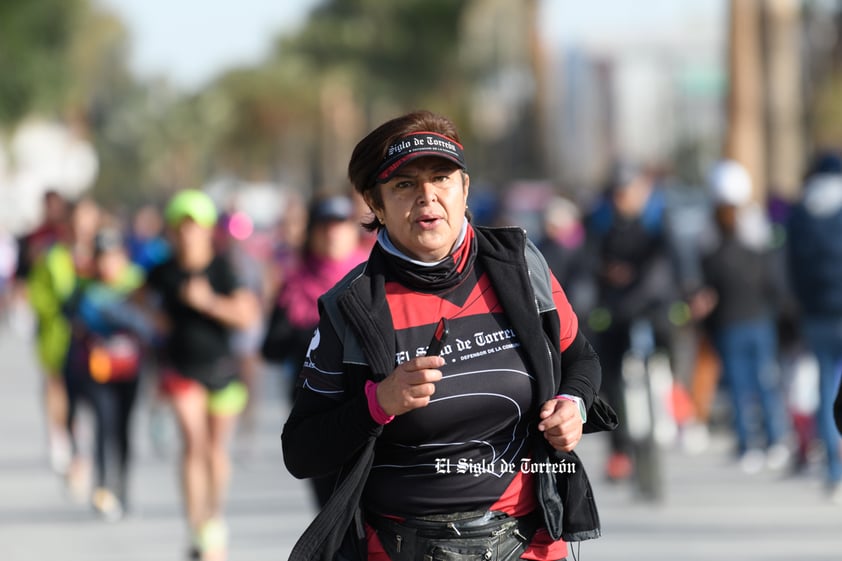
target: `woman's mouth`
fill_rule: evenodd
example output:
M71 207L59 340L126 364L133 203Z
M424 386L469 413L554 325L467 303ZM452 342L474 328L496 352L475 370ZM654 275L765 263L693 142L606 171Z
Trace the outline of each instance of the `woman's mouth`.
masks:
M440 222L441 218L433 216L424 216L417 219L416 222L422 229L434 229Z

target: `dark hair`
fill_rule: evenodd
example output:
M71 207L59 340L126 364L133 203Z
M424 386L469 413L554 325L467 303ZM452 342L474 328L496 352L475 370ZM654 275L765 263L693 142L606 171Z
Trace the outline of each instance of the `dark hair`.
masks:
M43 201L54 200L64 200L64 198L57 190L53 189L47 189L43 194Z
M308 207L308 217L307 232L309 233L317 224L326 222L337 221L350 221L354 219L354 206L353 202L349 196L344 194L317 194L312 197Z
M842 154L838 151L830 149L824 149L817 152L814 156L810 164L807 175L808 180L816 175L827 174L842 174Z
M418 110L385 122L367 135L354 148L348 167L348 176L355 190L378 205L382 205L375 178L376 172L385 158L389 146L403 136L418 132L433 132L441 134L457 142L461 142L456 126L449 118L424 110ZM361 224L364 228L370 231L378 230L382 227L375 216L370 222Z

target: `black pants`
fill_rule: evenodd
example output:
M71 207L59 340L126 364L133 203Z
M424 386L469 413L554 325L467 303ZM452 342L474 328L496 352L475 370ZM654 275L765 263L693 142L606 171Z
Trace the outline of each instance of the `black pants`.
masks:
M88 375L84 368L84 359L79 345L74 341L70 346L63 368L62 374L67 398L66 427L71 441L72 451L75 456L78 452L78 443L75 432L75 420L80 400L86 399L87 384L90 380Z
M102 384L91 381L88 385L86 393L93 409L96 423L95 434L95 450L96 486L110 488L124 503L126 499L127 474L130 457L130 421L137 393L138 383L136 379L130 381L106 383Z
M595 340L595 345L602 367L602 377L601 392L603 397L614 409L618 416L619 424L610 434L612 452L630 454L634 448L628 431L627 414L625 400L625 384L623 376L623 364L625 356L632 346L632 322L616 322L606 330L599 333ZM647 317L651 331L653 349L636 349L640 352L650 353L656 350L664 351L671 355L671 328L665 314L653 314Z
M630 327L626 322L610 326L607 330L599 333L594 342L599 356L602 368L602 378L601 391L603 398L614 408L619 420L618 428L610 432L611 451L617 453L632 454L632 443L627 429L623 375L622 370L624 356L630 347Z

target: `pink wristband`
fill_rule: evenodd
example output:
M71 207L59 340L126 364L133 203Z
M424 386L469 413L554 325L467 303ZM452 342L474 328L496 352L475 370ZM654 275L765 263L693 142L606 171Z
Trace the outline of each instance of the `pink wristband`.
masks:
M388 415L378 403L376 394L377 384L369 379L365 385L365 392L367 399L369 412L373 420L379 424L384 425L389 423L394 419L394 415Z

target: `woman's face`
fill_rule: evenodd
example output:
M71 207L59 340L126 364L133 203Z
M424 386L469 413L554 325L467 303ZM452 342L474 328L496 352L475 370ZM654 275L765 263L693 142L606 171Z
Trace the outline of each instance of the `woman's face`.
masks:
M450 254L464 223L469 185L469 179L458 166L445 159L437 157L424 157L407 163L387 182L379 186L383 206L377 209L377 203L369 198L366 201L383 224L395 246L409 256L420 261L433 262L443 259Z

